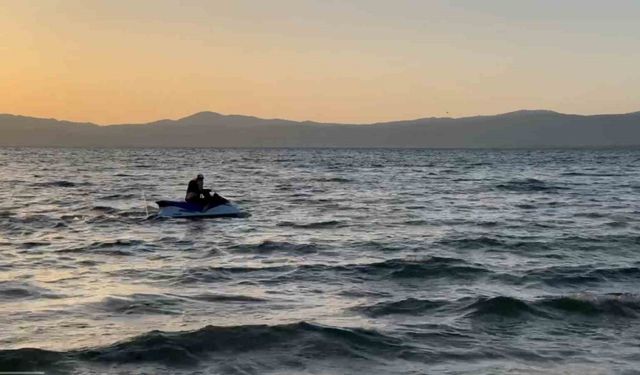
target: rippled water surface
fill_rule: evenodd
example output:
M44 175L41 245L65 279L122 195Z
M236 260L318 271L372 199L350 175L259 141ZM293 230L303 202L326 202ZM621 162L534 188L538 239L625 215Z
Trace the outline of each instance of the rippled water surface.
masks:
M320 374L635 373L640 366L640 150L520 151L386 150L108 150L0 149L0 371L45 371L49 373L121 373ZM155 218L154 200L183 198L187 181L201 171L206 182L251 215L245 218L193 220Z

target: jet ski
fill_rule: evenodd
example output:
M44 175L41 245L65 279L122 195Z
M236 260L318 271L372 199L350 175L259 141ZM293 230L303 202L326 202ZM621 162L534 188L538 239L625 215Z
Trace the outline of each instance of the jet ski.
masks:
M210 200L203 202L169 201L167 200L157 201L159 208L158 216L162 217L179 218L203 218L226 217L237 217L242 215L241 211L227 199L215 193Z

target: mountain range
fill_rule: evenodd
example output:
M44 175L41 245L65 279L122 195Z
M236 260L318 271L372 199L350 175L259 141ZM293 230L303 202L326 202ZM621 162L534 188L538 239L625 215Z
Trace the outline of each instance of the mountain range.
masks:
M588 147L629 147L640 146L640 112L605 115L575 115L543 110L523 110L498 115L457 118L432 118L369 124L344 124L268 119L237 115L225 115L213 112L202 112L176 120L162 120L144 124L122 124L101 126L90 123L82 123L4 114L0 114L0 146L57 147L283 147L380 148L565 148Z

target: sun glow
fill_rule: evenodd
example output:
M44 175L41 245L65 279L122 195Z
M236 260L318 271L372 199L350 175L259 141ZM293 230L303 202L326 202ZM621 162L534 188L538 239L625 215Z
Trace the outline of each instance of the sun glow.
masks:
M524 108L542 108L579 113L631 112L638 109L640 51L638 47L640 4L628 2L612 7L596 1L538 2L470 2L371 1L329 2L281 0L267 3L248 1L221 2L193 1L185 3L173 1L42 1L5 2L0 17L0 112L102 123L142 122L165 118L176 118L203 110L305 120L348 122L369 122L435 116L458 116L504 112Z

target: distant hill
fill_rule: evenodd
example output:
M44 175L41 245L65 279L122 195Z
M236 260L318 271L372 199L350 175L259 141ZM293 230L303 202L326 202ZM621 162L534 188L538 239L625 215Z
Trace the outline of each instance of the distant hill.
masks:
M0 115L0 146L83 147L333 147L340 148L363 147L412 148L555 148L578 147L617 147L640 146L640 112L626 114L582 116L565 114L549 111L533 111L526 110L497 115L460 118L431 118L364 125L300 122L277 119L262 119L248 116L224 115L212 112L202 112L177 120L163 120L145 124L122 124L105 126L11 115Z

